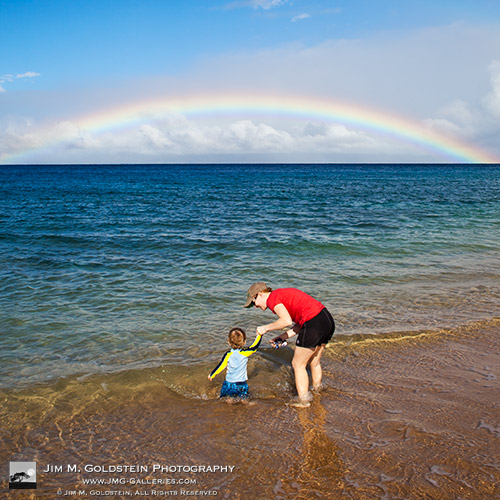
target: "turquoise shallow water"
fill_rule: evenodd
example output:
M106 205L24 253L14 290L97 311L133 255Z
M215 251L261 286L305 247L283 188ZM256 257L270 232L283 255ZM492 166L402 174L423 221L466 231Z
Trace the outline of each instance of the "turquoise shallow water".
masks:
M121 166L2 166L0 172L0 387L16 387L75 374L87 374L170 365L188 366L217 360L225 348L225 334L230 327L240 325L252 335L256 326L271 319L271 315L241 308L249 283L263 279L273 287L296 286L314 295L332 311L340 334L382 334L453 326L498 315L500 300L500 167L452 165L125 165Z

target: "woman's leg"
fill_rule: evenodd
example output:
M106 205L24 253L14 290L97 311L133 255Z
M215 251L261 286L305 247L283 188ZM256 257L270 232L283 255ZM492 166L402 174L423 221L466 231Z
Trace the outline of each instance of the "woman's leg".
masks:
M295 350L292 364L294 372L296 387L299 399L306 399L309 391L309 377L307 371L307 366L309 363L311 370L312 384L315 389L319 389L321 387L322 375L322 370L320 362L322 354L323 354L326 344L322 344L313 349L311 348L296 347Z
M317 346L309 362L311 370L311 375L313 388L317 390L320 389L322 380L322 370L320 362L323 353L326 346L326 344L322 344L319 346Z
M294 356L292 362L292 366L294 371L295 381L298 396L300 400L306 400L309 392L309 377L307 371L307 365L315 352L315 349L310 348L306 348L295 346Z

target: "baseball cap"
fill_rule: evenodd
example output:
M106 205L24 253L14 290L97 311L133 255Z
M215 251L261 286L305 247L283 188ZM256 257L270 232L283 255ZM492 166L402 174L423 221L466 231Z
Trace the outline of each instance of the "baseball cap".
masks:
M268 288L265 282L256 282L250 286L247 292L247 299L245 305L243 306L247 308L252 306L254 298L258 293L263 291L267 289Z

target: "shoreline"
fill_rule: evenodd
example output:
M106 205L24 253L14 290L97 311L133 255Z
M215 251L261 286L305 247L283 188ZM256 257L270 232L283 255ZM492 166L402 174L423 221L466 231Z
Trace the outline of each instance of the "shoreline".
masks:
M0 395L30 394L39 390L45 395L53 389L55 393L67 385L88 384L120 384L121 379L128 385L132 379L138 384L143 381L177 379L179 388L184 389L192 383L189 379L200 376L199 380L194 385L200 392L184 393L184 397L199 400L213 399L210 389L214 384L200 385L200 380L204 383L206 376L199 375L210 371L219 360L225 346L224 344L220 352L197 350L190 359L183 359L178 363L158 360L154 363L148 362L142 366L105 368L92 372L72 372L55 376L39 382L28 381L11 387L0 385ZM398 330L380 333L359 333L349 334L336 332L325 352L325 357L337 360L350 350L357 348L366 350L370 345L381 346L396 343L414 343L425 342L429 339L451 335L459 335L463 332L473 332L479 329L489 329L491 325L496 325L500 317L493 316L487 319L471 322L453 327L443 327L438 329ZM259 349L260 358L253 358L250 365L264 363L265 367L261 366L257 369L273 369L290 366L294 345L293 339L288 348L277 350L264 343ZM222 380L221 375L215 379L215 385Z
M226 405L215 399L191 399L169 389L151 373L150 380L137 379L132 372L116 375L116 385L110 380L106 391L98 380L83 380L80 385L57 380L53 388L60 390L16 393L1 391L2 477L7 478L8 461L35 460L41 472L48 464L178 464L233 465L237 468L231 474L209 473L186 474L198 482L184 490L217 491L219 498L247 498L306 499L317 493L322 498L348 497L353 499L394 498L417 499L493 498L498 491L500 468L497 462L500 413L500 318L412 337L337 344L324 359L325 390L314 398L311 408L297 409L286 406L284 398L269 394L259 399L260 386L285 383L284 394L290 394L290 372L285 359L280 364L258 363L251 368L249 384L255 395L255 405ZM87 489L82 480L98 476L81 473L39 473L35 498L52 498L58 489ZM164 494L177 486L164 484ZM134 493L137 485L128 485L126 489Z

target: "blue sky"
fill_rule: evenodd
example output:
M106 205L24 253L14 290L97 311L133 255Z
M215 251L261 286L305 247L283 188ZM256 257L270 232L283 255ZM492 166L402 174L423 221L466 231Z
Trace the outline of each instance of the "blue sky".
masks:
M207 1L115 0L0 0L0 161L28 152L14 161L42 162L151 161L250 161L254 159L288 161L359 161L370 157L374 161L444 161L432 152L416 150L399 140L394 143L365 129L341 123L300 122L288 117L286 123L253 116L203 117L170 116L123 131L110 129L105 137L80 127L77 117L87 113L98 113L155 96L167 98L183 93L240 92L288 93L307 98L344 101L381 110L382 114L398 114L500 156L496 138L500 128L500 0L459 1L263 0ZM323 136L308 142L304 129L324 130ZM172 127L184 127L185 145L173 134Z

